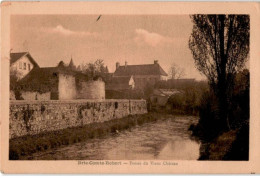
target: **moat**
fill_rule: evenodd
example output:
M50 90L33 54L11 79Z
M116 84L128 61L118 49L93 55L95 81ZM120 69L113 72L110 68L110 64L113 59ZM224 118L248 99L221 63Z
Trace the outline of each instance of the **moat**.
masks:
M140 126L136 126L130 129L119 132L100 138L90 139L83 142L74 144L67 146L35 153L31 156L27 156L22 159L43 160L147 160L198 160L200 153L200 144L201 143L191 138L191 132L187 130L191 124L197 123L197 117L189 116L170 116L166 119L160 120L154 122L146 123Z

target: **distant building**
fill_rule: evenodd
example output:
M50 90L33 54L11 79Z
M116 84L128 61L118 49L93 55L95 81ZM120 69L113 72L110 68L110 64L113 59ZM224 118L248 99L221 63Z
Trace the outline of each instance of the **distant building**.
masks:
M133 77L135 84L135 88L140 89L144 88L147 84L151 84L153 85L158 81L163 80L167 80L167 73L162 69L157 60L156 61L155 59L154 64L133 65L128 65L127 62L122 67L117 61L116 66L116 70L113 76L116 77L128 77L133 76Z
M76 65L75 67L72 57L68 66L70 69L75 70L76 70Z
M168 100L170 97L176 94L179 94L180 92L179 90L175 89L154 89L152 95L151 94L150 99L151 107L155 108L162 107L166 107Z
M95 81L88 79L88 76L71 68L71 66L66 67L62 61L56 67L36 68L32 70L29 74L19 81L19 90L21 94L21 99L28 100L58 100L81 99L105 99L105 86L104 82L99 80Z
M16 74L19 80L20 79L21 79L27 75L31 70L35 68L39 68L39 66L35 60L32 57L29 52L20 52L18 53L10 53L10 71L14 71L18 73Z
M135 82L133 76L116 76L112 77L107 83L106 86L106 90L116 90L114 91L123 90L134 89L135 87Z

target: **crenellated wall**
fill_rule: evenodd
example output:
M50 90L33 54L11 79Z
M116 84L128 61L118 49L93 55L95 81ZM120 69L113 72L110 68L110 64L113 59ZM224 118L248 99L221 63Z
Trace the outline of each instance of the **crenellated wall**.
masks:
M90 123L97 122L102 122L117 118L120 118L132 114L140 114L147 113L147 108L145 100L99 100L101 101L93 100L71 100L57 101L10 101L9 126L9 137L13 138L25 135L31 135L38 134L44 132L53 131L63 129L70 127L82 126Z

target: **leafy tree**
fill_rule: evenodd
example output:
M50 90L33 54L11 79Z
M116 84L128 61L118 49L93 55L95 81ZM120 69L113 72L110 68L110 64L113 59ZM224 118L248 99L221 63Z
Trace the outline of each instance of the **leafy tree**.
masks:
M248 57L249 51L249 42L250 20L248 15L192 15L191 18L194 25L192 31L189 41L189 47L192 53L197 69L206 76L218 100L218 116L222 127L227 128L229 124L227 116L228 108L228 101L234 85L233 83L235 74L243 68L244 64Z
M15 97L15 99L20 100L22 100L23 99L21 95L21 93L19 87L19 81L22 74L18 71L14 69L10 69L10 90L14 91Z
M104 61L100 59L97 60L93 63L81 64L81 66L76 69L83 71L82 72L87 74L89 77L94 79L97 78L101 77L104 81L106 78L107 73L108 75L108 69L106 65L105 67Z
M12 69L10 71L10 88L11 90L15 90L18 84L18 80L20 79L21 73L16 70Z

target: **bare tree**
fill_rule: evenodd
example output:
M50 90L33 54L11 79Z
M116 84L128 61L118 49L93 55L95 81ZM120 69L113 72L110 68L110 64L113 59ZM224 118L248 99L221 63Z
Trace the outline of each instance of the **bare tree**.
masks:
M185 70L174 63L173 63L169 69L169 74L168 72L170 79L179 79L185 76Z
M227 112L228 106L228 99L233 87L233 82L235 74L242 69L247 58L248 58L249 48L249 42L250 20L248 15L192 15L191 17L193 24L194 22L192 33L189 40L189 47L192 53L197 69L208 78L210 85L214 91L218 99L219 116L218 116L224 128L228 126Z

